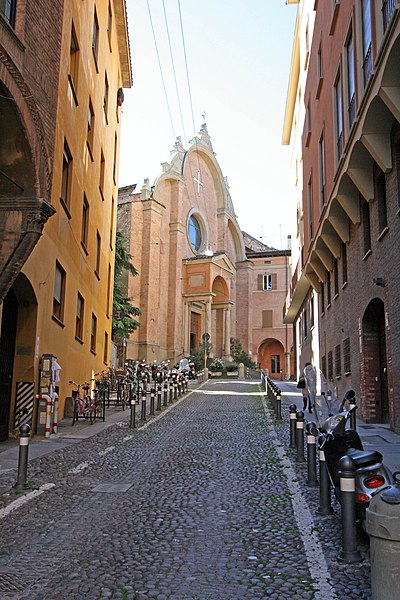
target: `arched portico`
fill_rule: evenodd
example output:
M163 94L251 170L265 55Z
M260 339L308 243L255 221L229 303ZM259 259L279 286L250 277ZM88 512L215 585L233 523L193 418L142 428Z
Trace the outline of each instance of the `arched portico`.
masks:
M274 338L267 338L260 345L257 352L257 356L258 368L269 371L269 376L273 378L280 378L285 366L285 351L282 343L278 340Z

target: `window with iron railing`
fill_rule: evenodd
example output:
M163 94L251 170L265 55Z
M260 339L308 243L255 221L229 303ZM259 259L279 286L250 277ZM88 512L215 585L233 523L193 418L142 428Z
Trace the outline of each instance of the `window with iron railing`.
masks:
M372 72L372 41L371 18L371 11L370 0L362 0L362 33L363 55L363 62L362 67L364 78L364 86L365 86Z
M387 28L392 17L396 4L396 0L384 0L382 6L383 26L385 32Z
M342 103L342 99L341 78L339 73L336 81L335 88L336 114L336 129L337 139L336 143L337 151L337 161L340 161L343 151L343 118Z
M340 378L341 374L341 346L336 344L335 349L335 376Z
M343 342L343 347L344 373L348 375L351 371L351 367L350 346L350 338L346 338Z
M333 355L332 351L329 351L328 354L328 378L331 382L333 379Z
M348 121L349 129L351 129L353 123L355 118L355 77L354 54L354 44L352 30L351 28L350 30L346 46L346 55L347 77L347 91L348 113Z
M319 143L319 157L320 179L320 197L321 207L325 206L325 182L326 184L325 177L325 155L324 138L324 134L322 133Z

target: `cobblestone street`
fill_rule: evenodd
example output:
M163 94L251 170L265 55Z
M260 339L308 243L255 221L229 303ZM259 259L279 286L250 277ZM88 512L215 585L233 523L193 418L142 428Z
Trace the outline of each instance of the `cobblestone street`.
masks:
M28 479L44 492L1 519L0 598L28 600L118 599L199 600L306 599L369 598L368 566L344 566L341 571L335 560L338 545L330 540L331 531L340 536L336 519L320 520L320 524L330 522L326 527L313 521L310 499L315 490L307 490L303 496L297 473L286 452L288 424L275 427L256 382L210 381L175 405L165 414L137 430L129 430L127 421L113 426L99 435L30 463ZM16 497L13 492L0 498L2 510Z

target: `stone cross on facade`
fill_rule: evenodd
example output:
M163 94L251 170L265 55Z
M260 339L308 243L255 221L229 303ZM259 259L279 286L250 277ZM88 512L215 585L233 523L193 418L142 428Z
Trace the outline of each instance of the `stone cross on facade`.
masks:
M200 177L200 171L198 171L197 176L197 178L193 176L194 181L198 182L197 183L197 192L199 196L200 194L200 186L204 187L203 186L205 185L201 182Z

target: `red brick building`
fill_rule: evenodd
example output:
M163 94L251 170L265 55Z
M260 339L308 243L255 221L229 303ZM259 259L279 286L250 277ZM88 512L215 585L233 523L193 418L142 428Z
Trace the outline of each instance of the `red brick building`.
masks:
M227 182L215 157L207 128L203 125L199 136L192 141L187 151L178 137L169 162L163 164L163 172L152 187L147 179L141 187L134 185L120 189L118 205L118 226L128 240L128 246L139 275L129 279L128 292L142 312L139 329L132 334L127 343L126 358L143 359L149 362L168 359L174 363L199 348L204 333L210 333L211 355L230 361L230 338L238 338L253 361L267 368L276 376L280 376L280 370L288 376L289 362L285 354L290 352L292 344L291 334L282 323L282 306L286 293L286 271L287 251L276 251L263 245L255 251L250 246L258 241L241 232L237 221Z
M304 244L302 254L302 271L319 296L320 366L340 396L349 388L355 388L362 417L371 422L390 422L393 429L400 431L400 304L398 300L400 285L400 265L398 259L400 244L399 214L400 210L400 4L394 0L363 0L340 2L320 0L314 3L315 19L304 98L306 113L302 142L303 182ZM293 281L292 298L297 289Z

